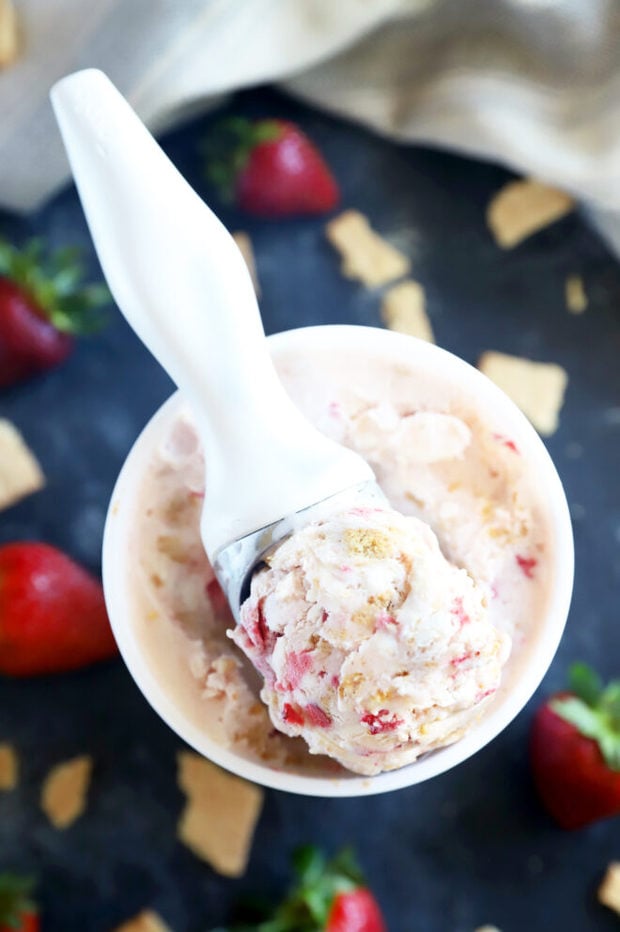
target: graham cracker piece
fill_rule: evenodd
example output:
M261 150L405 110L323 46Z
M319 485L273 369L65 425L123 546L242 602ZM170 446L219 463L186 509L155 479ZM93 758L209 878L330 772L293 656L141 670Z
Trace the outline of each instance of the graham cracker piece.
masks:
M567 277L565 285L565 297L567 310L573 314L581 314L587 309L588 303L588 298L585 291L583 280L580 275L571 275Z
M18 782L18 760L17 755L13 747L7 743L0 743L0 791L9 791L15 788Z
M41 799L41 807L53 825L59 829L67 828L84 812L92 769L92 760L90 756L84 755L55 766L48 774L43 785Z
M236 243L241 253L248 268L254 287L256 295L260 297L260 287L258 279L255 258L251 238L247 233L240 231L231 234Z
M620 862L611 862L608 867L597 894L599 902L620 915Z
M170 928L161 918L157 913L151 910L144 910L133 918L127 921L120 926L116 928L115 932L173 932Z
M361 555L370 558L374 558L381 559L389 555L393 549L389 536L382 531L366 528L350 528L345 530L344 535L345 542L349 553Z
M0 419L0 510L7 508L27 496L41 489L45 483L44 475L39 464L34 455L26 445L20 433L12 423L5 419Z
M413 280L406 280L390 288L384 295L381 308L381 314L383 321L388 328L395 331L416 337L431 343L435 342L431 324L425 310L425 295L423 287L417 282Z
M233 776L196 754L182 751L178 756L178 784L187 797L187 803L181 815L177 828L177 837L199 857L211 865L219 874L229 877L241 877L245 871L249 857L253 833L263 803L263 791L258 787L240 778Z
M356 210L347 210L326 225L326 237L341 255L343 260L341 270L345 277L358 280L370 288L385 285L407 274L410 268L410 262L403 254L372 229L367 218Z
M495 194L488 206L486 215L487 223L497 243L501 248L508 249L512 248L533 234L560 219L574 209L575 201L564 192L532 179L520 179L507 184Z
M492 351L484 352L477 367L511 398L529 419L541 435L548 436L554 433L558 426L559 413L562 406L564 394L568 381L568 375L562 367L553 363L543 363Z
M19 51L18 30L17 18L13 0L0 0L0 69L9 66L17 57Z

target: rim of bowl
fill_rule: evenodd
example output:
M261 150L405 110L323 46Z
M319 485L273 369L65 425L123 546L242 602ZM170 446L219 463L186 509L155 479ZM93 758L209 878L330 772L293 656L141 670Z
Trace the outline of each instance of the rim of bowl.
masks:
M495 738L526 705L543 678L555 654L565 627L572 594L574 555L571 519L563 487L549 453L533 427L512 401L481 372L447 350L409 336L372 327L327 324L284 331L267 338L273 355L292 348L354 350L404 363L409 369L419 365L444 373L448 381L461 380L471 395L480 395L486 409L492 407L508 421L529 463L538 470L539 483L545 487L554 546L551 588L540 634L531 648L528 663L506 696L481 719L480 723L456 743L429 753L418 761L401 768L369 777L355 774L330 777L304 775L282 771L247 759L216 742L180 712L172 698L172 693L149 666L129 616L134 605L127 568L129 529L134 515L139 483L162 431L182 401L177 391L160 407L139 434L124 463L114 487L104 529L102 567L105 596L111 623L123 659L146 700L175 733L202 755L234 774L264 786L308 796L341 797L373 795L417 784L445 772L467 759Z

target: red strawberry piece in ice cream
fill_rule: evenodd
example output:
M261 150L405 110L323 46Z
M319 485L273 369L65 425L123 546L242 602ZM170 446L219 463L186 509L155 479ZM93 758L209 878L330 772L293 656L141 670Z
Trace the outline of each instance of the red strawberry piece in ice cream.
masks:
M394 715L388 719L390 713L388 709L381 709L378 713L374 714L370 712L365 713L361 718L361 722L367 725L371 734L375 735L393 731L403 724L403 720Z
M451 614L455 615L461 627L470 622L470 618L464 608L462 596L457 596L454 600L451 610Z
M284 721L291 725L303 726L305 723L305 719L303 713L299 707L289 703L285 703L283 707L283 717Z
M328 713L327 713L316 704L309 704L304 707L304 711L307 722L312 726L320 728L327 728L331 726L332 720Z
M534 579L534 571L538 564L538 559L531 557L527 557L517 554L516 557L516 561L525 576L530 579Z

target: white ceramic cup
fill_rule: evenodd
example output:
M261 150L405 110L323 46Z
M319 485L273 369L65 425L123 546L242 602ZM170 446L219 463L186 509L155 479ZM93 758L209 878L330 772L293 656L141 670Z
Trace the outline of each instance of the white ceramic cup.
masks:
M500 692L476 726L457 743L432 752L406 767L369 777L352 774L329 777L292 773L250 760L213 740L203 728L198 704L195 710L175 698L175 682L169 682L139 639L130 568L134 559L129 544L140 494L140 486L154 451L159 447L182 403L177 392L161 407L141 433L128 456L115 486L105 528L103 550L103 580L108 611L120 651L131 673L147 700L168 725L198 752L224 768L258 784L296 793L318 796L360 796L376 794L415 784L447 771L486 745L510 723L532 696L552 661L566 622L572 590L574 556L570 516L561 482L543 443L514 403L480 372L457 357L433 345L400 334L368 327L329 325L288 331L271 336L268 341L274 358L287 351L339 349L388 359L395 364L428 372L462 388L463 395L480 401L481 410L494 413L504 426L504 432L515 440L526 464L534 472L550 512L551 591L545 616L530 636L527 660L509 689Z

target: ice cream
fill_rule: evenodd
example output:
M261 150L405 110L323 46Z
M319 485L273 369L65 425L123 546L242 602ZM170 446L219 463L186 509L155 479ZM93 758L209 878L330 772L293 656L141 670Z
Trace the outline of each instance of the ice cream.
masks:
M250 661L226 633L235 627L200 542L199 520L205 487L202 455L189 413L179 402L141 483L142 499L135 504L130 566L136 631L154 677L168 689L185 716L222 746L276 769L305 774L347 774L336 761L364 773L400 766L426 751L455 740L504 701L536 645L553 587L553 542L549 507L519 430L480 404L478 397L433 371L375 352L348 351L346 338L337 346L315 349L302 338L274 355L278 372L293 400L323 432L367 457L392 507L406 517L406 532L389 511L400 553L414 555L410 595L401 599L405 575L399 560L388 561L389 575L375 582L362 566L364 553L348 554L355 515L340 516L342 555L311 545L296 556L294 537L280 547L265 574L257 576L248 609L259 604L266 627L274 630L274 645ZM316 706L337 723L344 740L335 748L330 728L311 727L306 743L286 706ZM300 613L292 605L322 559L325 623L310 602ZM390 596L367 628L338 616L338 607L344 599L349 620L374 592ZM324 639L330 650L329 665L307 664L306 637L316 651L311 635ZM290 654L301 654L299 680L290 692L274 688L290 681ZM335 570L347 565L364 584L359 587ZM348 692L347 675L360 671L367 679ZM274 587L290 586L278 594L279 609L268 601ZM422 637L427 636L428 667L421 662ZM394 693L378 702L384 681ZM294 569L283 584L287 560ZM357 516L368 531L369 515ZM433 619L432 633L424 622Z
M273 725L286 734L303 737L312 753L325 753L356 773L373 774L403 766L426 751L456 741L480 713L485 700L497 690L511 640L488 622L485 593L466 572L445 560L434 533L424 522L389 509L355 508L344 513L331 514L294 533L267 558L268 566L256 573L233 638L265 679L260 698L268 705Z

